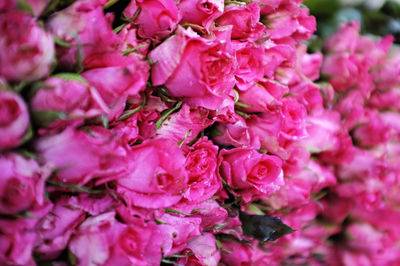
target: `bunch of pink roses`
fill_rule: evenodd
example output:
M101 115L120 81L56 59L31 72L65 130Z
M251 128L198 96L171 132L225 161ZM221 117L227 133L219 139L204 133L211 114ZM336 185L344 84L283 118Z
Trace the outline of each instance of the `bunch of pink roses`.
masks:
M24 1L9 0L0 5L0 93L0 263L6 265L32 265L48 262L58 265L220 265L265 265L309 263L319 265L325 262L348 264L373 262L394 263L398 261L396 244L397 230L393 224L397 217L396 207L397 175L397 112L386 109L396 107L398 79L393 76L399 56L386 57L391 43L390 37L377 41L357 35L357 24L345 27L326 44L328 54L322 69L331 84L316 84L322 62L322 53L308 54L304 41L310 38L316 27L315 20L301 4L301 0L212 1L208 0L139 0L125 1L81 0L62 8L53 5L48 0ZM375 214L391 217L384 224L375 218ZM374 243L362 245L365 239Z

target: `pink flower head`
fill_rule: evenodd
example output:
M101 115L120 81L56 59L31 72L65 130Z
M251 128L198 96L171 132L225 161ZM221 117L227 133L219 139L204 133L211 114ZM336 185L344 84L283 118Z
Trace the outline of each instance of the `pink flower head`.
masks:
M243 197L243 201L247 203L257 199L262 199L279 189L280 186L284 184L283 177L283 173L281 167L282 162L278 157L264 154L262 154L252 149L241 148L237 148L230 150L222 150L219 155L220 175L223 180L234 189L232 193Z
M31 100L30 104L35 117L40 120L44 114L42 113L58 113L58 119L47 121L40 121L39 125L57 129L62 129L71 124L82 124L84 119L98 117L102 114L106 114L109 112L109 108L104 102L95 88L90 86L85 80L79 81L71 79L59 77L53 77L46 80L41 88L40 87Z
M107 212L100 215L91 217L84 221L75 232L69 243L69 249L77 259L77 265L138 265L142 266L159 264L161 260L161 241L157 227L154 223L147 224L140 220L134 224L128 225L118 222L115 218L115 212Z
M221 16L215 21L218 25L222 26L233 25L232 34L232 39L236 39L243 40L245 39L256 40L263 38L263 32L265 28L263 24L259 22L260 18L260 8L257 3L254 3L243 6L239 5L231 5L226 8L222 16Z
M224 10L224 1L220 0L182 0L179 4L179 9L182 16L181 24L189 23L198 25L202 26L208 30L210 30L210 28L213 24L214 20L222 14Z
M132 0L128 6L124 11L124 15L128 18L133 18L138 11L138 17L132 22L138 26L138 35L143 38L148 38L158 40L162 39L175 30L177 24L181 18L178 9L176 2L173 0Z
M188 265L193 266L198 265L217 266L220 260L221 255L219 249L217 248L214 235L210 233L203 233L202 235L194 238L189 241L187 245L187 249L184 252L184 254L192 253L194 254L190 256L182 259L180 259L178 263L183 263L184 265Z
M81 57L83 66L86 68L91 57L100 55L114 51L117 45L119 40L116 34L112 32L110 17L106 17L103 12L103 7L101 1L91 0L79 1L74 3L67 8L53 14L46 25L49 30L58 38L71 44L71 47L57 47L57 58L60 65L70 70L79 63L78 58Z
M133 146L129 159L133 164L129 174L124 177L117 180L117 191L125 198L128 203L138 207L151 208L159 208L171 206L179 201L182 197L187 186L188 179L188 175L184 167L185 163L185 158L177 143L171 140L158 138L158 139L148 140L139 145Z
M89 83L91 85L95 87L103 100L111 110L111 112L108 116L111 120L119 117L125 107L126 100L130 97L135 97L139 95L139 92L145 90L149 69L148 63L134 56L128 56L124 57L115 55L117 62L112 62L109 66L90 69L82 73L82 75Z
M184 196L189 202L200 202L209 199L221 188L221 184L217 176L217 159L218 147L212 144L213 143L205 138L199 140L189 148L186 157L185 167L188 173L189 180L188 184L188 188Z
M0 204L0 214L16 214L20 212L32 210L36 206L43 206L45 202L44 188L46 179L50 176L51 170L48 166L40 167L36 161L32 159L26 159L23 157L14 153L5 153L0 156L0 169L2 169L0 181L0 193L1 197Z
M196 34L193 30L179 27L176 34L165 41L151 52L149 56L153 62L158 62L153 66L152 73L152 81L153 85L165 85L172 96L177 97L182 97L186 103L192 106L200 106L215 110L220 106L224 99L230 92L234 85L234 75L235 63L232 50L230 43L231 28L221 28L215 31L215 39L205 39Z
M245 91L256 82L262 79L264 75L264 62L263 58L264 50L262 46L251 42L236 42L236 41L232 43L235 53L238 66L235 72L236 81L236 85L240 91Z
M16 11L11 11L0 16L0 48L2 52L0 55L0 75L11 81L32 81L42 78L48 74L54 59L54 43L51 35L43 30L28 13Z
M67 128L62 132L58 134L45 136L38 139L35 146L37 151L44 160L53 165L60 170L54 176L55 180L65 183L69 183L81 185L85 184L91 180L96 179L101 183L109 180L114 179L126 174L127 153L129 153L126 146L122 144L113 136L111 132L99 126L89 128L88 132L71 128Z
M0 150L12 148L16 147L22 144L24 138L28 131L30 123L29 119L29 115L27 107L23 99L17 94L11 91L5 91L0 88Z

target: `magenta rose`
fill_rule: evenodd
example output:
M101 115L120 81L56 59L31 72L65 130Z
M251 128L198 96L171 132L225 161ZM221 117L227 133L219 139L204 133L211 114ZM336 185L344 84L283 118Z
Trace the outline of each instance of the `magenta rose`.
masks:
M16 147L22 144L24 138L28 132L30 124L29 117L29 113L26 105L23 99L17 94L11 91L5 91L0 88L0 150L12 148Z
M231 192L242 197L243 202L247 203L257 199L263 199L280 188L280 186L284 184L282 168L281 169L282 162L278 157L260 153L255 150L246 148L237 148L229 150L222 150L219 155L220 177L231 187L236 188Z
M112 32L111 21L112 17L106 16L103 11L103 7L101 1L77 1L61 11L52 14L47 22L46 27L58 38L72 45L71 47L57 47L57 58L59 65L71 69L79 63L77 60L79 52L78 46L81 47L83 66L86 68L92 57L97 57L100 55L114 51L118 45L119 39L117 35Z
M179 2L179 9L182 16L181 24L187 23L196 24L202 26L208 30L213 24L214 20L222 14L224 10L224 0L183 0Z
M187 245L189 240L193 238L201 235L201 226L200 228L201 219L197 217L190 217L192 216L183 217L180 215L165 214L158 219L163 223L159 225L159 228L162 240L162 245L163 255L166 256L172 255L180 252L184 250Z
M187 147L188 151L186 156L185 169L187 170L189 179L188 184L188 188L184 196L184 198L191 202L200 202L209 199L221 188L221 184L217 176L216 170L217 166L217 159L218 147L206 138L201 138L196 143L189 147Z
M0 169L2 169L2 175L0 181L0 214L16 214L24 211L28 211L34 207L43 205L45 202L44 188L46 179L48 178L51 172L51 169L47 167L40 167L36 161L32 159L27 159L14 153L5 153L0 156Z
M36 265L34 260L32 254L34 247L36 235L33 231L28 231L16 230L13 232L2 232L0 235L0 265ZM22 222L19 220L13 222L14 224L18 224ZM2 225L0 225L0 228L3 229Z
M127 203L135 206L147 208L159 208L171 206L179 201L187 188L188 175L185 169L185 158L177 143L168 139L163 139L159 138L145 141L141 144L132 147L129 159L132 163L130 173L123 178L119 178L116 182L118 192L123 196Z
M82 125L84 119L88 119L98 117L102 114L106 114L110 111L107 105L106 105L96 89L83 80L81 81L66 77L51 77L46 80L43 85L35 94L30 103L34 118L36 119L40 126L58 129L62 129L69 125ZM46 113L49 114L54 113L54 118L44 122L43 117Z
M180 15L176 2L173 0L132 0L128 6L123 13L128 19L134 17L136 12L139 12L137 18L132 22L138 26L138 35L143 38L149 38L157 40L164 38L174 30L175 30L176 26L180 19Z
M126 100L130 97L135 97L139 96L139 92L145 89L149 74L149 66L147 62L133 55L124 57L115 55L116 62L108 62L109 66L94 68L83 72L82 75L89 83L91 85L95 87L101 97L110 109L109 119L114 119L119 117L125 107Z
M96 216L90 217L83 222L75 232L69 243L69 249L75 257L78 265L82 266L87 265L135 265L143 266L152 265L159 265L161 258L161 240L159 231L155 223L149 223L147 224L142 221L138 221L134 224L128 225L121 223L115 219L115 212L107 212Z
M236 147L250 147L259 148L259 145L253 146L245 119L240 116L237 121L233 123L227 123L225 124L221 123L217 124L216 128L217 132L216 136L212 139L218 144L221 145L225 145L227 146L232 145Z
M70 199L69 197L59 197L54 203L53 209L44 217L40 220L37 226L38 238L36 241L35 253L42 259L48 260L57 258L62 251L66 248L72 234L76 228L85 218L85 212L82 210L73 206L69 203Z
M281 39L291 36L295 41L300 42L309 39L314 31L316 30L316 21L315 17L309 15L309 11L308 8L305 8L298 3L301 1L286 1L289 2L285 5L282 5L278 10L262 17L261 21L268 26L266 30L267 35L273 40L277 39Z
M209 111L203 108L194 108L187 105L183 104L182 108L177 112L169 116L157 130L155 134L156 138L167 138L171 140L175 140L177 143L186 144L190 142L204 129L212 124L212 121L208 117Z
M35 145L36 150L43 160L53 165L59 170L53 177L55 181L72 184L83 185L92 180L95 179L100 183L126 175L127 170L126 166L128 162L127 160L128 148L126 144L122 143L109 131L100 126L87 128L87 131L76 129L70 127L58 134L45 136L38 139Z
M193 255L181 259L177 262L184 265L188 265L193 266L197 265L218 266L221 256L220 251L217 247L214 235L210 233L203 233L202 235L194 238L189 241L187 245L187 249L182 253L185 254L193 253Z
M0 55L0 75L11 81L30 81L42 78L48 74L54 59L54 43L51 35L43 30L28 13L16 11L12 11L1 15L0 20L0 50L3 51Z
M215 38L211 39L206 39L201 37L191 29L185 29L178 27L176 34L155 48L149 55L152 61L157 62L152 69L152 81L153 85L165 85L172 97L181 97L187 103L192 106L200 106L215 110L219 107L230 92L235 83L233 74L236 66L230 42L231 28L220 28L214 32Z
M265 27L260 21L260 6L256 3L245 5L229 5L224 11L223 15L219 17L216 21L217 25L224 26L231 25L233 26L232 33L232 39L249 40L257 40L265 37L263 33Z
M260 45L258 45L252 42L240 42L236 41L232 43L234 48L237 62L238 66L235 72L236 81L236 85L239 90L244 91L246 90L264 77L264 67L265 61L263 56L264 54L264 48Z

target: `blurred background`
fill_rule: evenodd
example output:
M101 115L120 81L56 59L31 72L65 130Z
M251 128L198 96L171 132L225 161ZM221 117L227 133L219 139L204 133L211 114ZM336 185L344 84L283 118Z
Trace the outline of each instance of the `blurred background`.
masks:
M400 0L305 0L304 4L309 8L311 13L317 18L317 32L310 44L310 50L315 51L320 50L323 40L337 30L340 23L348 21L356 20L360 21L362 34L369 34L383 36L390 34L394 36L396 44L400 44Z

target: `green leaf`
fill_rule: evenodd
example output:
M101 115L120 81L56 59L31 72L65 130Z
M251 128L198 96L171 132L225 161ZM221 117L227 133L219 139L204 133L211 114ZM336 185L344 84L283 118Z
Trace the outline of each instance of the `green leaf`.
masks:
M74 67L78 73L81 73L84 69L83 62L83 58L84 58L82 45L79 39L79 36L76 36L75 38L76 40L77 48L75 56L76 62L75 66Z
M41 127L45 127L49 125L56 120L60 119L63 120L68 118L66 114L62 112L46 110L36 110L38 111L33 111L32 114L33 119L37 125Z
M29 13L33 16L34 15L34 11L31 5L24 0L17 0L18 7L17 8L22 11L28 12Z
M124 23L115 28L113 30L114 33L117 34L128 24L126 23Z
M251 108L252 106L238 101L238 102L235 103L236 106L243 108Z
M155 129L154 130L156 131L168 117L170 115L174 112L181 108L182 105L182 101L180 101L173 107L167 110L158 121L157 121L155 125Z
M269 241L273 241L287 234L294 232L295 230L283 223L281 219L277 217L266 215L252 215L239 211L239 217L242 223L242 228L245 235L256 238L260 241L264 242Z
M157 61L152 61L152 59L148 57L147 56L147 60L150 66L151 67L155 65L156 63L157 65Z
M83 83L87 85L88 83L80 74L74 73L58 73L54 75L51 77L55 77L64 79L69 80L74 80Z
M191 133L191 129L189 129L186 133L182 140L178 142L179 149L180 148L181 148L184 142L187 138L190 133Z
M229 254L232 253L230 250L223 248L221 241L217 239L215 239L216 245L219 250L220 248L220 250L225 252Z
M72 44L67 42L55 36L53 36L54 41L56 45L64 47L71 47L74 45Z
M20 93L29 83L26 81L22 81L20 82L13 87L13 89L15 92Z
M158 219L153 220L157 223L155 224L165 224L167 223L163 221Z
M38 159L38 155L37 155L34 153L25 149L20 149L16 151L18 152L18 153L24 157L28 158L37 159Z
M184 23L186 24L180 25L185 28L189 27L198 28L202 30L204 30L206 29L202 26L196 24L188 23Z
M74 192L79 192L93 194L102 194L109 193L108 191L104 190L93 189L83 186L79 186L71 184L71 185L54 181L52 180L47 180L46 183L51 186L67 189Z
M184 258L189 257L195 254L193 253L189 253L185 255L175 254L169 256L166 258Z
M261 215L265 215L265 213L258 208L255 204L250 204L249 207L249 211L250 211L257 214Z
M134 109L130 110L128 110L122 114L120 118L119 117L117 121L122 121L127 119L138 112L145 106L146 102L146 98L144 98L142 103L141 104L141 105Z
M236 104L239 100L239 94L237 90L235 89L233 89L235 96L234 104Z
M110 0L103 6L103 10L110 8L112 6L120 0Z
M125 50L122 52L123 56L126 56L133 52L137 51L138 50L147 46L149 45L147 44L143 44L138 46Z
M73 266L77 265L77 260L75 255L68 249L68 260L69 264Z
M28 141L32 138L34 133L31 125L30 125L26 133L21 142L22 144Z
M108 129L109 125L109 122L107 116L104 114L102 114L101 118L102 124L105 129Z
M171 213L180 214L185 216L189 216L192 214L182 212L177 210L166 208L165 211L165 213Z

